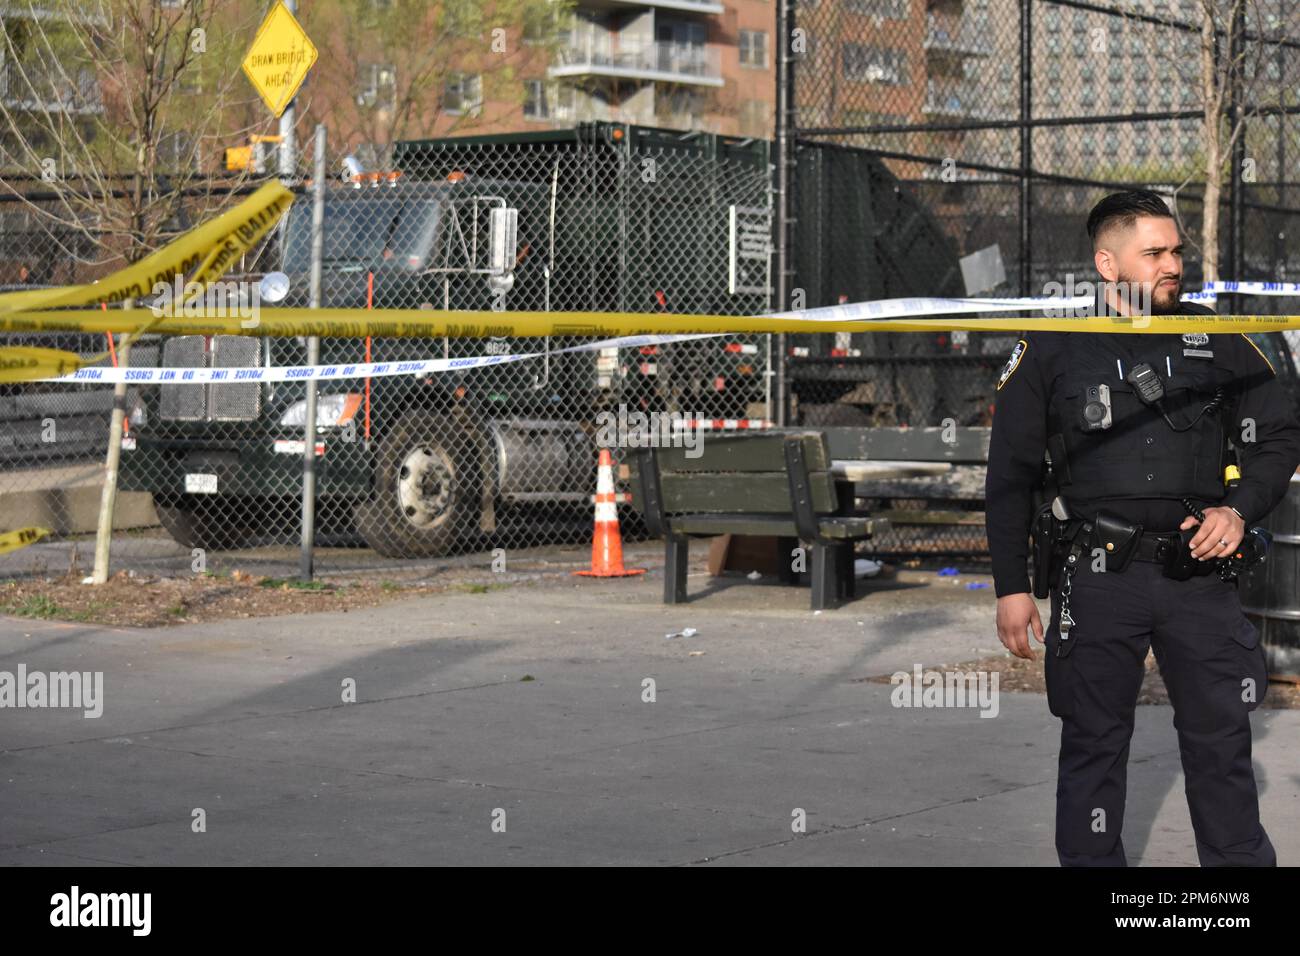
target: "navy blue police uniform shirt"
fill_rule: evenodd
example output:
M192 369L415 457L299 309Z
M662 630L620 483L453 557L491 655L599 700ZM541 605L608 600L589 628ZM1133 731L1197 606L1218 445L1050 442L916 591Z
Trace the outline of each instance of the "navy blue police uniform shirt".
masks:
M1145 360L1166 377L1165 355L1181 356L1186 346L1180 334L1131 334L1040 332L1024 334L1017 344L997 384L986 484L986 523L996 596L1031 591L1027 567L1035 492L1042 484L1049 429L1049 402L1070 360L1072 336L1090 335L1117 358L1125 373L1136 361ZM1291 401L1268 360L1244 334L1215 333L1203 347L1232 369L1233 380L1223 419L1237 447L1242 471L1241 481L1216 502L1192 498L1197 507L1232 506L1242 513L1248 526L1258 523L1287 493L1289 480L1300 464L1300 430ZM1188 512L1177 498L1118 498L1091 501L1072 498L1067 487L1060 490L1073 515L1091 519L1101 506L1154 534L1176 531ZM1240 422L1254 419L1254 442L1240 442ZM1180 310L1186 314L1216 314L1204 306L1185 302ZM1147 410L1161 428L1168 428L1156 410Z

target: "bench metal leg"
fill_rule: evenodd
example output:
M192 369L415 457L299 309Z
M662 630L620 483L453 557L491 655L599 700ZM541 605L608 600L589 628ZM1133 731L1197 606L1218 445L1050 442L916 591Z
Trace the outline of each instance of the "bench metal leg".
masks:
M835 546L838 564L839 584L838 595L841 599L850 600L855 597L854 548L852 542L842 542Z
M685 603L687 599L687 577L689 550L689 538L685 536L675 536L669 533L666 537L664 598L664 604L676 604Z
M838 555L838 548L832 545L817 543L812 545L811 578L812 591L811 600L811 609L815 611L834 608L839 606L841 560Z

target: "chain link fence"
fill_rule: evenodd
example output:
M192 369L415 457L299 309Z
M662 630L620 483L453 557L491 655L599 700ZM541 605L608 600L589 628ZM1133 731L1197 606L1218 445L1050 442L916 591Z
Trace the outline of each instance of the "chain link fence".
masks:
M754 314L770 310L767 241L771 219L767 143L598 124L549 134L468 138L397 144L390 170L359 173L351 157L330 155L323 192L319 301L322 307ZM732 335L633 348L600 347L589 334L547 338L320 339L315 365L539 354L526 360L436 374L360 378L319 384L315 444L315 567L324 573L383 568L474 550L590 540L600 428L621 422L708 430L769 422L768 336ZM130 387L112 556L114 568L218 571L235 567L282 575L297 567L302 524L305 382L233 382ZM6 528L40 524L56 530L54 539L0 558L0 574L58 569L75 543L84 563L91 550L112 392L102 387L26 384L10 387L0 410L18 435L4 453L0 492ZM195 335L144 338L129 350L131 366L269 368L311 364L307 339ZM278 231L227 280L251 292L267 272L282 271L289 279L284 305L310 304L314 187L305 184ZM38 336L81 353L94 356L107 347L102 337ZM509 249L506 269L492 262L493 249ZM636 533L636 516L625 508L625 531Z
M1202 10L1214 14L1216 63L1241 62L1239 82L1229 87L1245 118L1240 149L1223 157L1227 165L1218 242L1221 279L1295 281L1300 275L1300 53L1300 13L1288 0L1245 3L1240 45L1228 42L1231 3L1164 0L1141 4L1035 0L800 0L794 6L791 128L798 144L792 214L798 219L827 200L827 188L809 161L813 145L865 152L898 178L881 218L888 224L875 267L835 277L817 292L822 302L904 295L1045 295L1051 286L1096 278L1085 222L1092 205L1108 192L1140 186L1166 192L1188 241L1183 289L1199 289L1203 276L1204 139L1199 54ZM952 334L792 337L789 379L797 410L792 420L809 424L938 425L948 418L965 427L990 424L996 376L1016 336ZM970 528L928 530L925 542L892 538L880 546L902 552L931 548L959 553L970 544ZM1232 295L1219 298L1217 311L1276 314L1294 311L1294 299ZM1297 396L1293 342L1276 333L1256 337ZM963 488L916 481L910 507L922 509L965 497ZM822 246L835 249L851 241L852 227L835 218ZM796 258L807 250L808 238L797 221L792 234Z

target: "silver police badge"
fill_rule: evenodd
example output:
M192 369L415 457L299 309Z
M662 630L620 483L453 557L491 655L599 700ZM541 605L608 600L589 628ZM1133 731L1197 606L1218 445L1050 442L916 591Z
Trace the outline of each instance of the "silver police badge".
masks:
M997 382L996 389L1000 389L1017 367L1027 347L1027 342L1021 338L1017 343L1013 350L1011 355Z
M1196 347L1205 345L1209 343L1209 335L1205 333L1186 333L1181 336L1183 342L1190 347Z

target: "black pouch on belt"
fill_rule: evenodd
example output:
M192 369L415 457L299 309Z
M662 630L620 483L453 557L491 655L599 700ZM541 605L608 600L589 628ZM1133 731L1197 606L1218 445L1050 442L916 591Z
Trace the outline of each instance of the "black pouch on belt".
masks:
M1105 555L1105 572L1122 572L1129 565L1136 550L1142 534L1142 526L1129 523L1114 513L1099 509L1094 520L1094 546L1102 549Z
M1190 541L1199 530L1199 525L1180 531L1177 542L1172 541L1166 552L1162 570L1163 576L1176 580L1187 580L1194 576L1204 576L1214 572L1218 568L1219 561L1200 561L1193 557L1190 550Z

